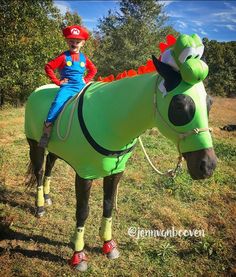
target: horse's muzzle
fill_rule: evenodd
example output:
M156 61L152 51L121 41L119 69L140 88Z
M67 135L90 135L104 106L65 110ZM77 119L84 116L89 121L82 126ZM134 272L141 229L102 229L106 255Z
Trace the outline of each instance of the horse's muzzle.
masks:
M183 155L187 163L188 170L190 175L194 180L205 179L211 177L216 167L217 161L217 159L214 151L213 148L208 148L210 149L205 149L191 152L183 153Z

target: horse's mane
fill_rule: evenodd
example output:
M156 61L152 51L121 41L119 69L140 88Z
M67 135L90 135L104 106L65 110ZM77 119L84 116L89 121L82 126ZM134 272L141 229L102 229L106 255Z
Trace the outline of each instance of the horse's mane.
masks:
M132 69L126 70L121 73L118 73L116 77L112 74L108 76L104 77L99 76L98 79L98 81L105 82L110 82L124 78L129 77L135 76L137 75L149 73L155 71L156 71L156 69L151 59L150 59L145 63L147 64L139 66L137 70ZM161 52L162 53L169 48L175 44L176 40L176 38L172 35L171 34L166 36L166 42L160 42L159 44L159 48ZM159 58L161 61L161 54Z

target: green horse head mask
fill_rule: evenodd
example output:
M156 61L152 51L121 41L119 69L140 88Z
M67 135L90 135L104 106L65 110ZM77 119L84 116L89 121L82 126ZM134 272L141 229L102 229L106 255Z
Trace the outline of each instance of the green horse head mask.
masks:
M203 53L204 47L200 38L196 35L189 36L187 35L180 35L175 44L164 52L160 60L157 60L153 55L153 62L160 76L157 82L155 101L156 115L156 122L157 126L162 133L176 144L179 152L185 156L184 154L205 149L213 149L212 140L208 123L208 115L209 111L208 98L202 81L205 79L208 73L208 66L200 59Z

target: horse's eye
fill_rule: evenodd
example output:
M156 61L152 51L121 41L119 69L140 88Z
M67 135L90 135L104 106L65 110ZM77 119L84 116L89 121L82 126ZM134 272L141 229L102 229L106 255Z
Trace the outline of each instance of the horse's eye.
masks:
M191 97L187 95L177 95L172 98L172 99L169 106L168 115L170 121L173 125L178 126L186 125L188 123L193 119L195 112L195 104Z

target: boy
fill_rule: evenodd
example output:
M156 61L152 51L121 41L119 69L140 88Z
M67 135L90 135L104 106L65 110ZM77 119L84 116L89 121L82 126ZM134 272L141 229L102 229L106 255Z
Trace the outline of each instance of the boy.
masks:
M62 110L66 102L77 93L94 77L97 72L95 65L79 50L84 46L86 40L89 38L89 34L85 28L77 25L72 25L74 26L69 26L63 29L63 34L65 38L69 48L69 50L64 52L56 58L46 64L45 69L46 73L53 83L61 87L57 94L51 106L46 120L44 124L43 134L39 142L39 147L46 148L48 144L53 124L61 110ZM56 76L54 72L57 69L59 69L60 77L60 81ZM85 70L87 70L86 76L84 76Z

